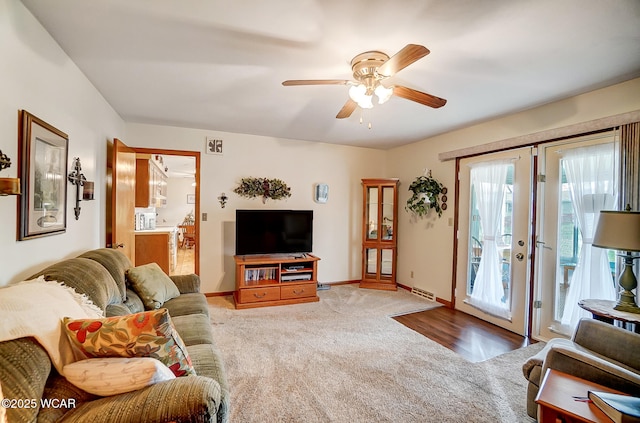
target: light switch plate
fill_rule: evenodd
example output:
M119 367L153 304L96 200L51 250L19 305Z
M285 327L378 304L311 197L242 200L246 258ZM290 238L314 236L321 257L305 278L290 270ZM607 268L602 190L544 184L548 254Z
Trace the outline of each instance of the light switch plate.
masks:
M203 212L202 215L202 219L200 220L204 221L202 222L207 221L208 215L208 214Z

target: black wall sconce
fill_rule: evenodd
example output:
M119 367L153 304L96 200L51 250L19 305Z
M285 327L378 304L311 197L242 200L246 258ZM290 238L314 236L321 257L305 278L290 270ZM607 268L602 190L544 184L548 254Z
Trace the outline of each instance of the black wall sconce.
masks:
M218 197L219 203L220 201L221 208L225 208L226 203L228 199L228 198L224 192Z
M74 209L75 219L78 220L80 215L81 208L79 204L81 200L93 200L94 196L94 183L86 180L85 176L81 172L81 167L80 160L77 156L74 160L74 167L72 172L68 176L69 182L76 186L76 205ZM83 187L83 191L82 198L80 198L80 188Z
M16 195L20 194L20 178L0 178L0 196ZM0 171L10 167L11 161L9 157L0 150Z

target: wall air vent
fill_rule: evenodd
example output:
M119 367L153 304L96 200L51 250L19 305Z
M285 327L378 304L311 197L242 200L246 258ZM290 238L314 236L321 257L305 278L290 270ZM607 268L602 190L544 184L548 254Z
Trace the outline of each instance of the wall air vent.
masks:
M413 287L411 291L412 294L420 296L427 299L431 301L436 301L436 297L435 294L417 287Z

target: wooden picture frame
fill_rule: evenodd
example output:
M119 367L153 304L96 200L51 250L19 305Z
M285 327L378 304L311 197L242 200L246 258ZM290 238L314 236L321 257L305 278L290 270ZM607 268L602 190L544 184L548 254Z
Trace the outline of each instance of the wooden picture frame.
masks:
M24 240L66 232L68 144L68 135L26 111L22 110L20 114L19 149L19 171L21 178L21 190L18 226L18 240Z

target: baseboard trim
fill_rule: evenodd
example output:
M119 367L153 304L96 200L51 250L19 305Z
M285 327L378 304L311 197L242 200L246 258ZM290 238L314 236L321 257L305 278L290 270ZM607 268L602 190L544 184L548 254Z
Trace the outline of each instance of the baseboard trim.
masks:
M410 292L411 292L412 288L408 286L398 283L397 282L397 286L406 290Z
M439 303L443 304L446 307L450 309L453 309L453 303L450 301L444 300L440 298L436 297L436 301Z
M329 285L333 286L342 285L354 284L358 284L362 281L360 280L347 280L347 281L327 282L321 283L324 285Z
M226 292L221 292L205 293L203 294L207 297L211 297L226 296L233 295L235 291L224 291Z

